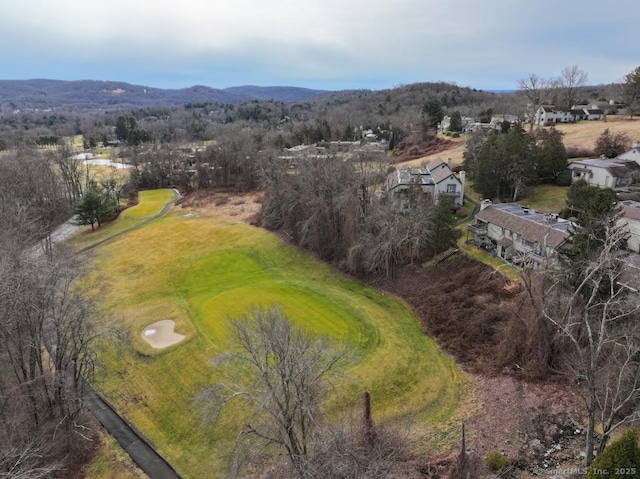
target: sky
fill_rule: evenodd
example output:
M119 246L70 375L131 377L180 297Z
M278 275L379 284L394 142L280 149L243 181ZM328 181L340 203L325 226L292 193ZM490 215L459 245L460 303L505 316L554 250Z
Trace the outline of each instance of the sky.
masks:
M65 80L97 80L120 81L157 88L182 88L200 84L215 88L246 85L293 86L327 90L360 89L380 90L418 82L443 81L485 90L511 90L531 73L544 78L558 76L564 67L576 65L588 74L588 84L617 83L640 64L637 23L640 18L639 0L508 0L504 1L448 0L73 0L0 0L0 80L43 78Z

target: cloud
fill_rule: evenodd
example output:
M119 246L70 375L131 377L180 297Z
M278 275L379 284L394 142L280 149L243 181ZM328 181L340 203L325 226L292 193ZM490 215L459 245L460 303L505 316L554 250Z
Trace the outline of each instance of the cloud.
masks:
M188 85L214 79L224 86L240 83L262 83L278 80L308 83L362 83L363 87L399 79L393 84L417 81L446 80L482 87L506 88L533 71L543 77L558 74L564 66L576 64L588 72L593 82L614 81L635 67L635 19L640 10L634 0L609 0L606 13L601 1L583 0L579 9L567 2L552 0L495 3L460 0L454 3L430 0L398 0L394 2L318 0L183 0L176 2L118 0L82 2L78 0L23 0L5 7L0 22L0 42L13 47L0 53L4 74L55 77L91 67L87 75L101 79L115 71L129 72L124 81L140 78L173 78ZM56 70L55 64L66 65L66 70Z

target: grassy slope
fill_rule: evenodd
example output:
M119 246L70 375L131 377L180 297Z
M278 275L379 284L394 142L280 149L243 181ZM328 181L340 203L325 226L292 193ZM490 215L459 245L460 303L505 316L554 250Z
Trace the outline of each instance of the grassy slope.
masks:
M105 239L113 235L139 224L158 213L163 209L166 204L175 199L175 192L170 189L160 189L162 190L142 191L139 195L139 204L122 211L117 220L106 224L92 232L91 226L86 226L69 241L69 245L75 249L80 249Z
M219 373L211 366L210 358L228 349L229 331L225 316L241 313L255 303L280 302L294 319L312 330L348 342L357 363L348 368L332 399L335 412L354 404L364 389L371 391L377 416L410 421L416 440L434 434L426 428L441 425L455 415L460 399L461 376L453 362L439 351L433 341L423 335L413 315L406 305L337 274L308 255L284 245L274 236L260 229L215 218L187 218L174 213L99 248L92 263L93 276L89 279L103 284L105 312L117 319L132 339L130 345L108 351L103 357L108 367L100 387L125 415L151 439L186 478L209 477L222 468L222 458L231 446L229 438L235 436L242 424L243 412L239 405L227 411L217 428L201 428L199 409L192 399L207 385L219 379ZM182 343L161 351L151 349L141 337L142 328L159 319L176 320L176 330L188 336Z

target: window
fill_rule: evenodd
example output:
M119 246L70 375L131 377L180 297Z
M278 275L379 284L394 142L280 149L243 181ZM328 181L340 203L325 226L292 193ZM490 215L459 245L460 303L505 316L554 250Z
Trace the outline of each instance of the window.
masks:
M447 187L447 193L455 193L456 191L456 185L454 184L448 184Z

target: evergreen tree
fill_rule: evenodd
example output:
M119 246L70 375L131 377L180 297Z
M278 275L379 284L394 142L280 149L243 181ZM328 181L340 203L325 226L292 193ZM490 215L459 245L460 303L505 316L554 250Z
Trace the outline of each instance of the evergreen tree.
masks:
M614 477L622 477L633 476L640 472L640 448L638 444L638 430L635 428L629 428L601 454L594 460L588 469L586 477L589 479L596 479Z
M538 134L539 144L537 150L535 168L537 178L542 181L551 182L555 181L566 169L568 156L566 149L562 140L562 133L554 129L548 130L540 130Z
M76 219L76 224L83 225L91 225L92 231L95 231L95 223L101 226L102 221L109 216L114 213L113 203L107 195L98 188L97 184L92 181L88 186L81 200L77 205L75 209Z
M430 225L427 234L427 239L434 255L449 248L455 247L460 236L460 231L455 228L456 222L452 212L454 204L453 198L443 193L440 193L437 204L432 207L430 217Z
M450 120L449 131L454 132L460 132L462 129L462 119L461 115L459 111L454 111L451 115Z
M433 128L437 128L437 125L443 120L444 116L444 111L441 102L437 99L433 98L425 101L422 106L421 111L421 115L426 118L429 118L430 126Z

